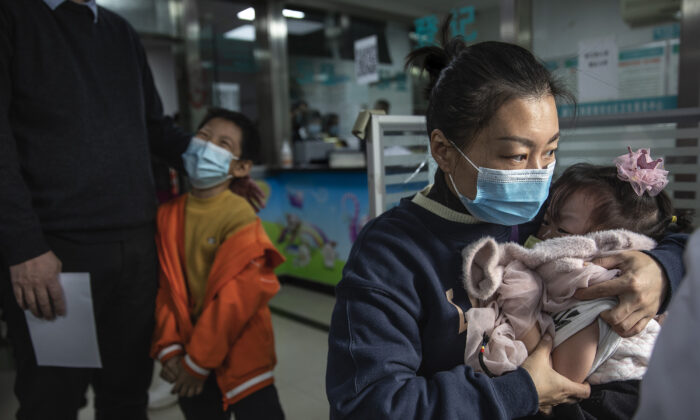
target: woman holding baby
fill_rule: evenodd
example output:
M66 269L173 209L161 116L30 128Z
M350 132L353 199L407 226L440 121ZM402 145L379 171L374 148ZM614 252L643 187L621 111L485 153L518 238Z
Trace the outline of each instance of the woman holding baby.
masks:
M513 370L494 376L464 364L468 325L466 314L483 303L464 288L462 251L486 236L498 243L521 242L540 228L556 160L556 151L560 135L555 101L572 99L536 58L522 47L498 42L485 42L468 46L461 40L444 37L443 47L424 47L409 54L408 64L422 67L430 75L429 104L426 116L431 152L439 167L433 185L368 223L356 241L336 292L337 299L331 324L326 388L331 407L331 418L432 419L505 419L529 416L558 407L576 407L576 401L619 393L636 398L635 385L626 382L596 385L574 381L552 368L553 334L539 328L523 362ZM599 315L618 336L627 338L641 332L666 305L683 275L681 256L686 238L683 234L664 235L650 251L626 250L595 261L605 268L620 270L617 277L577 291L573 297L584 300L606 297L617 298L619 303ZM580 408L571 411L583 415Z

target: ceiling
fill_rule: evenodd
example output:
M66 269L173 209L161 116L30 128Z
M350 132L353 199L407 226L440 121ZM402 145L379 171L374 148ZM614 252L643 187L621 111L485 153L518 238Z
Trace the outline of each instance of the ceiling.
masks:
M443 15L447 14L452 8L464 6L473 6L478 10L493 8L499 5L499 0L382 0L378 1L356 0L290 0L290 4L296 4L322 8L330 8L337 7L342 10L348 12L353 11L372 11L380 13L374 17L398 18L411 21L416 18L432 14Z
M499 0L381 0L377 1L357 0L288 0L288 4L291 9L295 6L329 10L335 10L357 16L381 20L386 19L399 20L412 23L416 18L436 13L439 17L445 16L452 8L464 6L474 6L477 11L498 7ZM241 21L235 18L236 12L251 6L256 1L204 0L198 0L200 16L216 24L219 30L224 31L251 22ZM135 1L133 0L119 0L123 1Z

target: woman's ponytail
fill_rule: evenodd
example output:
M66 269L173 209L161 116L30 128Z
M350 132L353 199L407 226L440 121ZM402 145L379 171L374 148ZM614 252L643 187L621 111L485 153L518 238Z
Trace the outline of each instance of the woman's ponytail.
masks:
M442 24L440 35L440 45L422 47L408 54L405 68L415 67L429 74L429 81L426 91L428 102L426 113L426 125L428 136L437 128L459 147L465 147L491 120L503 104L512 99L538 99L549 95L575 103L574 98L529 51L516 45L492 41L467 45L462 37L450 37L450 18Z

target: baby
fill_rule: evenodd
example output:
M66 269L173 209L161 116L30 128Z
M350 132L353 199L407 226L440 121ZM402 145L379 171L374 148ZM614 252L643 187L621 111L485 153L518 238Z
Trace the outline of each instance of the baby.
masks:
M633 153L630 148L629 153L617 158L614 167L603 167L584 164L575 165L567 169L552 187L551 201L536 239L532 236L524 247L514 243L499 244L492 238L485 238L464 249L464 282L469 295L478 301L478 305L467 312L467 343L464 361L477 370L493 375L499 375L517 368L538 343L543 333L550 333L554 338L552 361L554 369L576 382L605 383L617 380L640 379L644 372L660 327L653 319L639 335L626 339L621 338L599 317L600 313L617 305L617 300L609 298L580 302L573 297L575 290L612 279L620 273L590 263L593 259L629 250L650 250L668 229L686 229L691 225L686 218L675 215L669 197L662 190L668 182L662 159L652 161L646 148Z

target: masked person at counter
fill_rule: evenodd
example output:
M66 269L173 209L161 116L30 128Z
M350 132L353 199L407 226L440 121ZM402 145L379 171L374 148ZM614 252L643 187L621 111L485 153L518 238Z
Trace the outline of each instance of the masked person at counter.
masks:
M590 385L574 383L553 370L550 363L552 339L546 334L520 368L493 379L463 365L466 326L465 312L472 306L462 286L462 249L487 235L499 242L514 240L522 242L539 227L540 210L548 195L560 135L555 99L573 99L530 52L518 46L497 42L483 42L468 47L461 39L447 39L447 24L443 30L443 47L431 46L411 52L406 63L421 65L429 74L427 125L432 155L439 166L433 184L367 224L355 242L336 293L336 301L330 329L326 385L332 418L449 419L507 419L532 415L556 405L574 402L591 396ZM682 277L682 253L686 235L669 235L650 253L632 252L620 254L606 264L622 269L621 275L604 288L594 286L578 291L577 298L588 299L615 294L621 302L603 318L623 337L639 332L661 308Z

